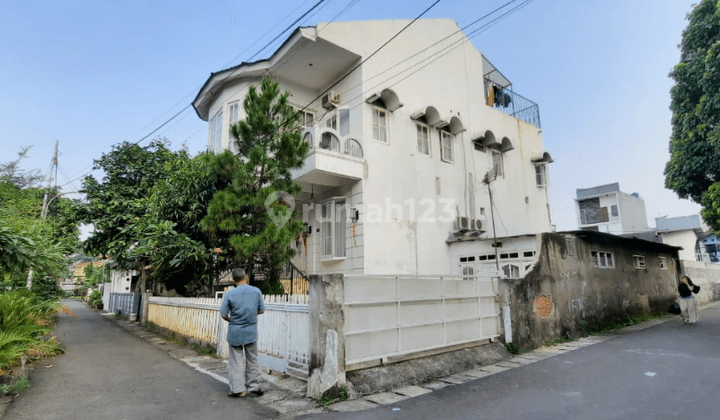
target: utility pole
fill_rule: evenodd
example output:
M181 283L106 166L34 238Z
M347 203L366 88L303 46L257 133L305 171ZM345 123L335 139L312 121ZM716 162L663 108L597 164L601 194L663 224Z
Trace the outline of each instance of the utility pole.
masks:
M59 140L56 140L53 157L51 162L50 171L47 178L46 190L44 196L43 203L41 211L41 219L45 219L47 215L47 211L51 200L50 195L50 188L52 184L53 178L54 173L56 173L58 164L58 158ZM27 289L30 290L32 286L33 273L33 269L30 268L26 285Z

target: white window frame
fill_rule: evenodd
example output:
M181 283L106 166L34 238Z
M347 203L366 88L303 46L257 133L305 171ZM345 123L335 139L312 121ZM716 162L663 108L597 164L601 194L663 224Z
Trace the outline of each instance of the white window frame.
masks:
M667 259L668 258L660 256L662 257L659 257L659 266L661 270L667 270L668 268L667 263Z
M497 170L496 175L500 178L504 178L504 169L503 154L501 151L493 149L491 152L491 163L493 168L497 166ZM496 156L498 161L500 163L496 163Z
M209 147L213 152L218 153L222 150L222 141L223 111L222 107L210 120L209 125Z
M453 149L453 135L448 131L440 129L439 131L440 139L440 157L443 162L452 163L454 162Z
M416 122L416 131L417 147L418 153L422 155L431 156L430 127L427 125L422 123ZM427 150L424 153L422 146Z
M374 106L372 106L372 119L371 117L372 125L372 133L373 139L384 144L389 144L389 111L386 109ZM382 113L384 120L384 125L376 118L376 114L378 116ZM385 137L381 138L378 137Z
M341 107L336 109L326 118L326 126L333 129L339 134L341 138L350 135L350 109L347 107Z
M646 265L645 256L641 255L633 255L633 257L634 265L635 269L646 269Z
M239 109L240 105L239 101L235 101L228 104L229 125L228 126L228 137L229 149L234 153L238 152L234 139L231 132L231 127L239 121Z
M546 189L548 186L548 173L547 168L548 170L547 163L536 163L535 168L536 186L541 189Z
M320 227L321 225L320 245L321 257L323 261L334 260L342 260L346 258L347 252L346 236L347 218L347 210L344 197L330 199L322 203L320 207Z
M597 251L591 251L591 259L593 267L602 268L615 268L613 252Z

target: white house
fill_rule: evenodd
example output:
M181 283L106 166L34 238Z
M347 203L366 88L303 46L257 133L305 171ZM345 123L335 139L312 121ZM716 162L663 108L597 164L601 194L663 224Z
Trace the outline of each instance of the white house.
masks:
M699 214L679 217L663 217L655 218L656 226L655 234L660 237L663 243L681 247L684 248L679 251L681 260L690 261L701 261L710 262L710 257L707 251L704 239L707 235L709 228Z
M590 188L576 190L577 196L575 205L579 230L591 230L619 235L645 232L649 230L644 202L638 193L628 194L620 191L619 182Z
M551 230L548 194L548 164L553 160L543 148L538 105L514 92L510 81L479 52L451 19L419 20L374 55L375 51L410 22L405 20L341 22L298 28L270 58L212 73L192 103L198 116L209 123L208 149L218 151L234 147L228 127L245 116L242 104L249 85L258 85L263 76L273 75L283 91L291 92L291 102L302 114L304 137L312 147L303 167L292 174L304 189L295 202L308 225L306 235L298 241L294 263L309 274L472 274L483 268L495 268L496 257L509 275L522 274L534 261L537 242L532 235ZM499 245L493 248L493 233Z

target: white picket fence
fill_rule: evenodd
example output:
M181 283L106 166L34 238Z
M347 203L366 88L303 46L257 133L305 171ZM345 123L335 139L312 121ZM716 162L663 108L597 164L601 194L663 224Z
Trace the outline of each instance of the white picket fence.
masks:
M293 374L303 377L307 375L309 358L309 319L307 295L264 295L265 313L258 317L258 348L260 365L271 370ZM226 358L229 353L226 337L228 323L220 318L219 311L222 298L180 298L150 297L148 308L148 321L179 334L208 342L216 346L218 355Z

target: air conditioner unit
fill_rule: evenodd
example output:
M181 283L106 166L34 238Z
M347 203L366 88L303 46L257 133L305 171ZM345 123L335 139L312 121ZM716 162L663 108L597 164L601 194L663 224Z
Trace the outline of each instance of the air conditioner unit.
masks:
M473 219L475 220L471 220L472 230L478 231L482 231L483 229L483 227L482 220L478 219Z
M457 233L458 232L466 232L472 229L470 225L471 219L464 217L458 216L456 220Z
M340 95L335 91L330 91L322 97L322 107L326 109L330 110L340 105Z

